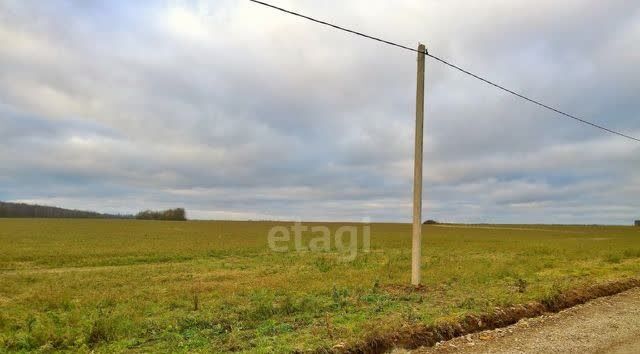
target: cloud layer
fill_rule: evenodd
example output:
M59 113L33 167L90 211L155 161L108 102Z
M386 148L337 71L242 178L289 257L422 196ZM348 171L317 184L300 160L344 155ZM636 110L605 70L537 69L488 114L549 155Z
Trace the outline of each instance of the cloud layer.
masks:
M195 218L349 220L410 221L415 87L415 55L297 19L245 1L89 2L63 1L47 2L8 0L0 4L0 184L0 200L27 201L108 212L134 212L140 209L182 206ZM477 222L627 223L640 216L640 145L564 119L428 60L425 133L425 217L448 221ZM425 42L430 51L514 89L595 122L636 136L640 135L640 73L635 67L640 60L640 8L627 1L543 1L534 3L527 1L347 1L280 1L276 4L402 43Z

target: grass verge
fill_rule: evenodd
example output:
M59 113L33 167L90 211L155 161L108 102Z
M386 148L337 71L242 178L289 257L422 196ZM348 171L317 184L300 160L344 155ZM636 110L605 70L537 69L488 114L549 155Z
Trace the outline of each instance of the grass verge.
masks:
M524 304L495 309L493 312L476 315L468 315L458 321L427 326L404 327L393 333L385 333L373 334L364 341L342 348L320 348L315 353L381 354L395 348L411 349L432 346L438 342L452 339L461 336L508 326L514 324L522 319L535 317L548 313L554 313L602 297L614 295L640 286L640 279L627 279L563 292L551 295L541 301L535 301Z

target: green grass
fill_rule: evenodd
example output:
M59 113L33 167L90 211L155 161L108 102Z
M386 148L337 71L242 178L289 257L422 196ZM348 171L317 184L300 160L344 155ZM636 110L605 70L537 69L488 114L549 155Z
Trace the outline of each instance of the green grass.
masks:
M410 282L410 226L405 224L371 224L371 253L360 252L353 262L344 262L339 251L274 253L267 246L268 229L277 224L265 222L176 222L108 220L0 219L0 351L95 351L214 352L237 351L268 353L331 347L339 343L355 343L377 333L385 333L406 324L431 324L493 309L493 307L544 299L567 288L638 276L640 271L640 227L512 226L473 228L450 226L424 226L423 271L425 291L416 292L402 286ZM334 229L341 225L329 224Z

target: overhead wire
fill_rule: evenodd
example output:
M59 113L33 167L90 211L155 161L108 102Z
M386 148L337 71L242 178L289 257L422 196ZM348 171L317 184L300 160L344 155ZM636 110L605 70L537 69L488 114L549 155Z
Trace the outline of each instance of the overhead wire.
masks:
M462 68L448 61L430 53L425 49L425 55L443 64L510 94L563 116L598 129L635 141L640 142L640 139L608 128L578 117L551 106L507 88L470 71ZM401 49L419 53L419 50L408 46L367 34L312 17L258 0L249 0L249 1L292 15L342 31L372 40Z

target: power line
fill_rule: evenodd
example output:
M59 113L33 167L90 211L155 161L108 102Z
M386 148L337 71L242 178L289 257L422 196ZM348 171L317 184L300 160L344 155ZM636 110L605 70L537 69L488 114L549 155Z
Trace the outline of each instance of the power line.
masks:
M317 19L295 12L273 5L261 1L253 0L249 0L249 1L265 6L299 17L318 23L324 25L360 36L380 42L414 52L418 52L416 49L403 45L396 43L372 36L353 30L349 29Z
M493 82L436 56L429 53L428 50L425 50L425 55L439 62L481 81L520 98L561 115L565 117L573 119L581 123L586 124L598 129L635 141L640 142L640 139L618 132L597 124L593 123L570 114L531 98L525 96L503 86ZM418 50L401 44L366 34L311 17L264 2L256 0L249 0L249 1L289 14L346 32L392 46L417 53Z
M622 137L640 142L640 139L612 130L602 126L577 117L559 110L536 100L527 97L481 77L444 60L440 58L427 53L424 54L442 63L460 71L475 78L495 87L532 103L552 111L566 117L573 119L577 121Z

